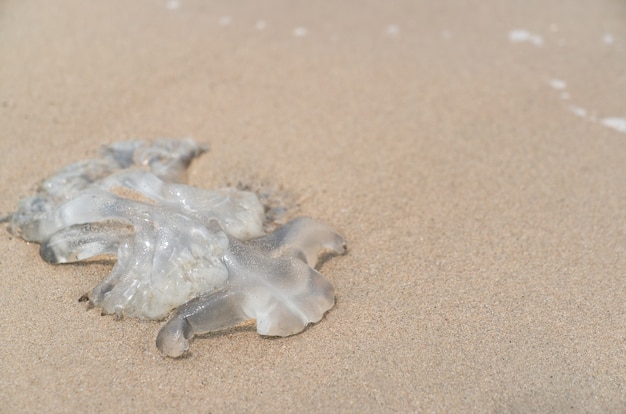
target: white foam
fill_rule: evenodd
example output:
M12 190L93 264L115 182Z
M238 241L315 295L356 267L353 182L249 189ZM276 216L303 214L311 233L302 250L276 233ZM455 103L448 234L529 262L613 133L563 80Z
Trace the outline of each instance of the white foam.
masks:
M509 32L509 40L514 43L520 43L527 42L539 47L543 45L543 40L540 35L534 34L522 29L517 29Z
M293 31L293 36L298 37L303 37L307 35L308 34L308 30L304 27L295 27Z
M558 90L565 90L567 86L566 82L562 80L558 79L550 79L548 82L553 89Z
M218 23L222 26L226 26L231 24L232 22L232 17L230 16L223 16L219 18Z
M583 118L587 116L587 110L581 107L579 107L574 105L570 105L568 109L573 113L578 116Z
M170 10L176 10L180 8L181 4L182 3L178 0L168 0L166 3L166 8Z
M399 35L400 29L398 25L394 24L391 24L387 26L386 31L387 35L391 36L395 36Z
M267 27L267 23L265 21L261 20L260 20L256 22L255 27L258 30L263 30Z
M609 45L613 44L614 43L614 39L612 35L607 33L605 35L604 33L603 40L604 44Z
M623 133L626 133L626 118L610 117L606 117L608 118L603 118L601 121L602 125L616 130Z

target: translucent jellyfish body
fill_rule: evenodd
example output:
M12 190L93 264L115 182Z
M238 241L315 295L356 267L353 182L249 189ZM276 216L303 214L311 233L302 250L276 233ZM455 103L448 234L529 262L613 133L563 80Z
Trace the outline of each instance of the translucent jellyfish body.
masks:
M264 234L265 209L254 193L228 188L211 191L182 184L191 161L206 149L189 138L185 140L131 141L116 143L103 148L98 159L84 161L67 166L44 181L35 195L21 200L8 228L25 240L41 243L40 256L50 263L66 263L80 261L103 255L114 255L117 259L110 275L83 297L93 307L101 308L102 313L150 319L164 319L174 310L173 315L157 336L157 346L166 355L176 357L186 352L194 335L226 328L250 319L256 319L258 333L263 335L286 336L300 332L310 323L318 322L333 305L335 296L332 286L314 267L322 254L341 254L345 252L345 242L341 235L327 225L308 218L298 218L269 234Z

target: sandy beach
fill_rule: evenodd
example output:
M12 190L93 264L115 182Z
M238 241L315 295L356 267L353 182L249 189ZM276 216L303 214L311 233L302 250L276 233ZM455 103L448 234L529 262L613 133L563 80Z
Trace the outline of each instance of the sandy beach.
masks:
M338 301L320 322L289 338L263 338L250 325L196 338L188 358L168 359L155 348L155 337L162 323L102 316L77 301L110 271L109 263L50 266L39 257L37 244L27 243L0 227L0 327L0 412L360 412L626 412L626 3L616 0L573 1L329 1L121 0L95 1L61 0L55 2L8 0L0 3L0 217L14 212L19 199L32 193L40 181L64 165L94 156L101 145L121 140L192 137L209 145L211 150L192 164L188 183L208 190L234 183L265 183L289 194L292 214L315 217L337 227L348 240L349 254L326 261L320 271L334 284Z

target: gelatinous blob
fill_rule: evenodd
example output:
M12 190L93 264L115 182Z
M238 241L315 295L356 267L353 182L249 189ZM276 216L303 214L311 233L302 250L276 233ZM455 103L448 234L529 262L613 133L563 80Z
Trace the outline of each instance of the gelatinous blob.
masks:
M314 267L322 253L339 254L345 253L345 243L342 237L329 226L307 218L300 218L292 221L270 235L244 242L231 239L229 249L223 256L229 275L228 280L222 288L198 297L177 309L171 319L161 330L157 338L157 346L166 355L176 357L188 350L190 340L195 335L222 329L250 319L256 319L258 334L274 336L288 336L301 332L308 324L318 322L334 303L334 292L331 285Z
M55 209L64 201L71 200L86 189L97 188L102 180L109 178L109 182L114 181L116 174L129 171L140 172L142 168L168 182L184 182L186 170L193 158L206 151L206 147L198 144L193 139L177 140L163 140L148 143L137 141L123 141L101 148L99 159L78 162L61 169L42 182L38 189L37 194L20 200L17 211L13 214L9 228L14 233L29 241L41 242L51 235L48 223Z
M80 261L103 255L115 256L117 260L110 274L85 296L91 307L99 307L103 313L151 319L163 319L175 308L175 314L158 335L157 345L167 356L179 356L188 349L188 341L196 334L224 328L248 319L256 319L258 332L264 335L286 336L300 332L310 323L317 322L334 303L333 287L314 268L323 253L338 254L345 252L344 239L329 226L307 218L296 219L266 236L264 232L265 208L254 193L230 188L209 191L182 184L191 161L207 149L192 140L162 140L151 143L136 141L119 142L102 148L99 159L80 162L62 169L43 182L36 195L21 200L10 221L9 230L27 240L41 243L40 252L43 259L51 263L66 263Z

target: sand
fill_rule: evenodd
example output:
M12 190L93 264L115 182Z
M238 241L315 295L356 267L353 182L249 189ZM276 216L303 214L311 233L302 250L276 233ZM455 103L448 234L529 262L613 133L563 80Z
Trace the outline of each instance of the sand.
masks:
M46 176L66 164L93 156L101 144L125 139L192 136L212 149L190 167L190 184L210 189L237 181L270 183L295 197L294 213L322 219L343 231L349 243L349 254L326 262L321 270L336 288L338 302L322 321L299 335L282 339L262 338L249 326L195 339L190 357L176 361L161 356L153 343L161 323L101 316L76 300L109 272L107 263L53 266L40 260L37 247L0 230L1 325L0 360L0 412L626 412L626 132L621 123L626 116L626 6L618 0L570 1L342 1L239 1L172 0L42 1L10 0L0 3L0 215L8 214Z

